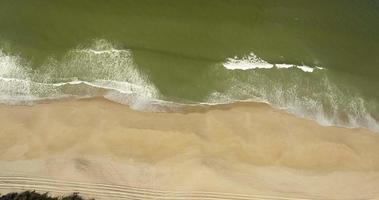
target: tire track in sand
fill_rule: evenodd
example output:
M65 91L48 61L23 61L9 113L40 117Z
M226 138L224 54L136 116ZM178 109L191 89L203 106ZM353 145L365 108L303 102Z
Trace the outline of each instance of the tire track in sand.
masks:
M110 199L108 198L117 199L150 200L220 200L288 200L295 199L300 200L321 199L325 199L325 197L317 196L296 196L282 195L278 196L254 194L242 194L218 192L198 191L181 191L159 190L156 189L117 185L94 183L89 183L41 178L37 178L18 176L0 176L0 189L8 191L31 190L42 192L47 192L63 194L77 192L90 198L103 199Z

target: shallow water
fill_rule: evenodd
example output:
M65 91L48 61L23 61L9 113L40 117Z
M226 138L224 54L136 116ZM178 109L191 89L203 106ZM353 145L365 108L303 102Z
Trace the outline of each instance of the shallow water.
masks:
M337 125L353 127L365 127L379 131L379 56L379 2L375 1L290 1L212 0L207 1L193 0L172 1L168 0L112 0L108 1L92 0L75 1L71 0L52 1L44 0L31 1L13 0L0 0L0 100L4 103L26 103L45 98L60 98L69 96L84 97L102 95L112 100L130 105L137 109L151 109L153 104L195 104L199 103L216 104L244 100L268 102L276 107L285 109L300 116L313 119L324 125Z

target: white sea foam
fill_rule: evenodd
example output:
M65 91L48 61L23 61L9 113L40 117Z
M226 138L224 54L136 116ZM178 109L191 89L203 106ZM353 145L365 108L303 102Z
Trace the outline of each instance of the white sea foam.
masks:
M247 56L245 56L241 58L236 57L232 58L228 58L226 62L223 63L223 65L226 69L233 70L237 70L262 69L270 69L275 67L279 69L297 68L305 72L312 72L316 69L324 69L320 67L317 67L313 68L308 66L303 65L285 64L272 64L260 58L253 53L251 53Z
M154 101L159 97L159 93L155 86L151 83L146 75L139 70L133 60L133 56L131 51L126 49L116 49L112 44L105 40L96 40L91 45L71 50L59 61L53 58L51 58L36 70L32 70L28 65L24 65L21 58L17 56L7 54L0 50L0 102L5 103L11 103L31 101L72 96L90 96L99 93L95 90L102 89L108 92L102 95L105 97L121 103L126 103L131 105L138 104L137 107L142 109L142 102L147 105L150 101ZM116 98L115 92L118 94ZM124 99L128 99L127 103Z
M0 49L0 102L12 104L19 101L27 102L28 101L36 99L31 92L31 86L28 80L28 71L29 67L23 64L19 56L10 55L6 53Z
M230 87L221 91L215 91L210 94L205 102L207 104L225 104L243 100L244 101L265 102L277 108L282 109L301 117L312 119L325 126L330 126L334 125L353 128L361 127L365 127L377 132L379 132L379 123L373 116L369 109L374 107L367 102L357 94L351 93L338 87L332 82L328 78L326 73L309 73L300 75L295 71L285 71L282 73L266 73L254 70L247 72L233 73L222 81ZM287 64L282 67L289 68Z
M80 50L73 50L73 52L84 52L94 54L106 54L119 53L128 52L128 50L124 50L112 49L102 50L86 49L82 49Z
M154 101L159 98L159 93L155 86L149 81L148 77L139 70L133 60L133 56L131 50L120 49L116 49L109 43L103 40L101 40L94 43L91 47L84 49L79 49L69 52L66 59L66 63L63 64L63 70L57 75L61 78L63 73L65 77L73 77L73 76L88 80L82 83L95 87L111 90L105 97L121 103L126 103L132 106L138 103L140 108L142 108L141 103L142 102L147 105L149 101ZM76 67L81 67L79 72ZM118 95L114 95L116 91ZM124 100L128 98L128 102Z
M251 54L242 58L235 57L233 58L228 58L226 62L222 65L226 68L232 70L238 69L242 70L255 69L269 69L274 67L274 65L267 62L256 56L255 54L251 53Z
M105 40L95 41L89 46L76 48L66 53L60 61L52 58L34 70L18 56L7 54L0 50L0 102L9 104L28 103L40 100L62 98L71 96L78 97L88 97L100 95L113 101L130 105L133 109L155 111L159 108L180 105L176 103L163 101L158 89L150 82L148 76L138 69L133 60L133 55L131 51L126 49L119 49ZM242 59L236 58L230 59L222 65L229 69L240 69L248 71L229 71L227 77L220 77L221 82L229 86L221 91L215 91L202 103L207 104L220 104L243 100L250 101L259 101L268 103L278 108L284 109L299 116L313 119L324 125L338 125L352 127L366 127L379 132L378 122L371 116L366 102L357 96L345 93L330 82L324 73L302 73L323 69L319 67L297 66L290 64L271 64L252 54ZM281 73L264 73L260 70L246 70L250 69L270 69L274 67L280 69L296 68L301 70L285 70ZM300 72L302 76L292 76L295 74ZM342 112L344 116L342 120L339 116ZM219 73L212 73L213 77Z
M8 77L12 78L13 77L26 78L27 76L27 72L28 66L24 66L21 61L21 58L18 56L11 55L7 54L1 49L0 50L0 77Z

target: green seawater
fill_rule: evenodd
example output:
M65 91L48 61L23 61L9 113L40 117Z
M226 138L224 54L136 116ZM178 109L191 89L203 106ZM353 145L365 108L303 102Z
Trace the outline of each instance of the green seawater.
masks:
M293 0L134 0L0 0L0 101L8 104L25 103L46 98L60 98L68 96L84 97L100 95L118 102L128 104L137 109L148 110L158 104L208 104L229 103L242 100L266 102L300 116L313 119L322 124L355 127L365 127L379 132L379 0L319 0L315 1ZM285 69L273 64L287 64ZM314 71L302 70L301 65Z

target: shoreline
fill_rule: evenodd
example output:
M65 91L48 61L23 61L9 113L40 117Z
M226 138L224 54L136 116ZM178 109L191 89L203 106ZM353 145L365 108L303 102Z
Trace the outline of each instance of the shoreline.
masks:
M300 118L262 103L242 102L224 105L209 106L178 112L157 113L135 111L126 106L101 98L57 101L27 106L16 106L0 105L0 186L0 193L7 192L6 185L13 181L4 177L18 177L45 178L53 180L76 181L90 184L97 183L113 185L124 185L161 190L194 192L203 191L219 193L226 192L249 195L259 194L268 196L309 197L313 199L338 199L379 198L379 148L379 135L363 128L324 127L308 119ZM80 190L76 187L59 185L50 187L52 193L60 187ZM19 189L28 182L20 179L16 184ZM47 185L43 186L36 188L46 192Z
M77 98L77 97L68 96L64 97L49 99L44 99L27 102L13 104L1 103L0 102L0 106L34 106L44 104L50 104L73 101L81 101L102 100L128 107L130 109L134 110L138 112L157 113L179 113L183 114L198 113L205 113L209 111L216 110L225 110L232 109L233 107L256 106L268 106L272 109L298 118L314 122L321 126L326 127L333 127L351 129L362 129L379 134L377 130L373 128L358 126L335 124L323 124L316 120L308 116L301 116L295 113L289 111L285 108L277 107L267 102L262 101L258 101L244 100L221 103L207 104L209 103L176 103L168 101L161 100L164 104L157 103L153 103L146 108L132 108L131 105L122 103L108 99L103 96L81 97Z

